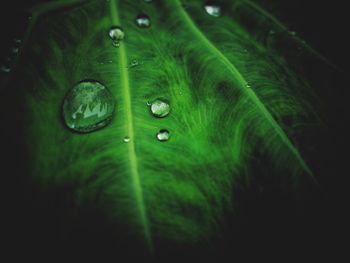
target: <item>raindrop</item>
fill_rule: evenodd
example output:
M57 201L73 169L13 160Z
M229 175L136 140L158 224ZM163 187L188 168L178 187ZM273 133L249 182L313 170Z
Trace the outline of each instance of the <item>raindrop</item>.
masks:
M295 31L291 31L288 33L292 36L296 36L296 32Z
M247 81L246 86L247 88L251 88L251 84L248 82Z
M138 26L138 27L142 28L146 28L150 27L150 22L151 24L150 20L149 16L148 16L145 14L139 14L136 18L136 23Z
M221 7L217 2L213 1L207 1L204 7L206 12L210 15L216 17L222 16L221 15Z
M19 45L22 43L22 40L18 38L16 38L12 41L16 44Z
M157 139L160 141L168 141L170 136L169 133L169 131L165 129L160 130L157 134Z
M11 67L12 61L10 57L8 57L4 60L6 61L1 65L0 70L1 72L6 73L10 73L11 69Z
M120 41L124 40L125 34L122 28L118 26L112 26L109 31L109 36L112 40L112 42L113 46L118 47L120 46Z
M128 67L131 68L135 67L139 65L139 63L135 58L134 61L133 59Z
M144 0L144 2L149 3L153 2L151 1L153 0Z
M123 139L124 142L126 143L130 142L130 137L129 136L125 136Z
M11 51L13 54L17 54L19 52L19 48L17 47L13 47L12 46Z
M5 73L9 73L11 70L11 68L10 67L6 65L2 65L0 69L1 71Z
M91 132L106 126L111 122L115 107L115 102L113 97L106 87L105 87L99 82L91 80L87 80L80 82L69 91L64 98L63 107L63 118L69 129L84 133Z
M153 116L161 118L166 116L168 115L170 111L170 107L169 103L161 99L157 99L153 101L150 106L151 112L153 115Z
M275 35L276 33L276 31L272 29L271 28L268 32L269 35Z

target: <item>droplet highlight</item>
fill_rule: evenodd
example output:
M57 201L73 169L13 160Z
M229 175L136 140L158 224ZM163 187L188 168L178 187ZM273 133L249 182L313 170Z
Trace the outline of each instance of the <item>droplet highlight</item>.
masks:
M146 28L150 27L151 23L149 16L145 14L139 14L136 18L136 23L138 27L142 28Z
M207 1L204 7L205 10L207 14L211 15L209 16L217 17L221 16L222 13L221 6L220 4L214 1Z
M129 136L125 136L123 139L124 142L126 143L130 142L130 137Z
M168 102L162 99L156 99L151 103L150 108L152 115L159 118L165 117L169 114L170 110L170 106Z
M158 141L162 141L162 142L170 140L169 139L170 135L168 130L164 129L163 129L158 132L156 138L157 136Z
M79 83L70 90L65 96L63 104L63 119L68 128L83 133L91 132L107 126L111 122L115 108L115 101L112 95L107 88L97 81L87 80Z
M124 31L121 27L117 26L112 26L109 31L109 37L110 37L112 41L112 45L116 47L118 47L120 46L120 42L124 39L125 35Z

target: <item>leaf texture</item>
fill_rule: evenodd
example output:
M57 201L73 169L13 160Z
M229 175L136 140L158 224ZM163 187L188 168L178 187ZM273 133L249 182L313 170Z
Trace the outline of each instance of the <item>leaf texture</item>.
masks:
M295 131L314 116L305 96L306 83L295 74L284 57L244 27L235 14L234 1L223 2L225 12L218 18L210 16L204 10L202 1L188 1L184 4L178 1L111 1L89 1L76 7L57 11L41 16L33 29L15 76L19 79L17 88L23 99L22 110L25 121L25 131L31 177L44 189L68 188L74 207L94 207L113 224L117 224L124 234L144 241L150 251L157 251L157 245L163 242L174 244L208 243L222 234L226 214L234 212L235 204L232 195L233 190L243 186L257 175L253 165L263 160L269 160L268 170L260 173L279 175L279 180L295 183L302 176L314 176L303 158L294 139ZM66 94L75 84L84 79L98 80L110 90L116 102L116 110L111 124L100 130L85 134L71 132L62 121L62 102ZM171 109L169 116L156 119L150 112L147 102L161 97L169 101ZM126 34L119 47L114 47L108 33L111 26L121 26ZM139 28L134 21L139 13L146 13L151 19L151 28ZM160 129L168 129L171 137L167 142L157 142L156 135ZM122 142L125 136L131 137L129 143ZM131 65L135 59L139 64Z

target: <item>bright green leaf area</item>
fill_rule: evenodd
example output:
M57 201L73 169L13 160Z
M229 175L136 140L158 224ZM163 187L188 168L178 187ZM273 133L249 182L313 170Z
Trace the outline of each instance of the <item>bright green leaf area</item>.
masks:
M266 155L274 165L271 169L281 172L280 177L313 176L294 143L291 130L310 114L310 108L302 96L305 85L295 76L282 56L262 43L235 20L234 9L227 8L221 17L211 17L205 11L201 1L190 1L184 8L178 0L145 2L111 0L107 1L89 1L74 8L51 13L39 18L27 43L25 62L18 70L22 75L27 125L27 141L30 152L32 175L42 187L67 184L75 185L73 202L79 205L90 202L100 207L104 214L144 241L152 251L154 240L168 240L181 243L206 242L220 233L224 213L235 208L232 193L238 179L254 177L249 168L257 153ZM107 127L88 133L76 133L67 128L62 118L62 104L66 93L79 82L87 79L98 81L108 88L114 97L116 106L112 121ZM162 98L169 102L171 109L170 114L162 119L152 116L147 102ZM111 26L122 26L125 36L118 47L113 46L108 33ZM147 14L151 20L150 28L139 28L135 21L140 12ZM162 129L169 130L169 141L159 142L156 135ZM282 123L286 117L293 123L288 126ZM130 142L123 142L126 136L130 137ZM135 59L139 63L131 65Z

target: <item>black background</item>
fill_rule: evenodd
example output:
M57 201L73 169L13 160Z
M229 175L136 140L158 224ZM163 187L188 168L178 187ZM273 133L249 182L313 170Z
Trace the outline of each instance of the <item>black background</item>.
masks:
M304 200L306 204L302 215L295 216L289 211L281 211L281 207L291 207L284 204L289 199L271 192L262 198L253 197L249 200L243 195L242 203L253 204L252 208L246 209L239 223L244 231L233 231L232 235L222 240L213 257L236 259L247 259L268 260L277 259L284 262L290 259L301 261L308 260L313 261L321 259L336 262L341 258L346 256L346 250L349 246L347 227L347 211L349 210L347 177L350 175L348 167L349 158L346 127L349 121L348 114L349 63L348 16L346 1L304 1L300 0L288 1L266 0L260 2L277 15L313 47L340 67L344 72L316 68L310 73L317 95L321 98L326 126L314 140L319 143L317 150L308 158L311 163L326 194L320 198L319 193L310 192L310 196ZM16 186L16 169L9 171L2 170L3 183L1 183L3 206L3 218L9 219L3 224L4 242L9 245L10 256L33 255L46 258L49 263L60 255L65 259L69 258L65 245L54 239L59 231L52 222L43 225L26 219L29 214L36 212L52 221L52 216L47 216L44 211L38 212L43 208L23 207L21 193L26 185ZM0 58L4 57L16 32L26 18L21 11L37 1L14 1L0 5L0 23L1 41ZM83 258L83 254L99 256L115 253L112 245L106 246L107 241L100 240L103 245L90 245L82 239L94 237L84 235L80 239L75 237L67 247L74 247L75 253ZM22 152L16 152L8 159L19 161L13 164L7 163L3 167L21 166ZM190 259L201 254L182 248L182 257ZM21 137L20 132L7 132L7 136ZM166 246L162 258L170 261L166 254ZM6 141L15 142L14 138L2 138ZM201 247L193 250L201 251ZM97 234L96 238L104 237ZM2 123L2 130L6 123ZM267 216L260 216L266 212ZM277 223L276 217L281 220ZM12 146L16 149L16 143ZM172 259L177 257L172 255Z

